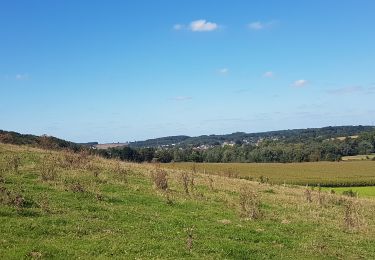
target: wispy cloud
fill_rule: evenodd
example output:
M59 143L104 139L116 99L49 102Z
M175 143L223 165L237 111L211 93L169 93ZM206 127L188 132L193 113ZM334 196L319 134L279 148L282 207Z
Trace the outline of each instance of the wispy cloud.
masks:
M263 77L268 78L273 78L274 77L274 73L272 71L268 71L264 73L263 76Z
M295 80L297 81L293 82L291 86L298 88L300 88L305 87L308 83L308 81L304 79L299 79L301 80Z
M25 80L29 78L29 76L26 72L25 74L16 74L15 77L16 80Z
M248 26L249 29L257 31L269 28L276 24L276 21L260 22L262 21L256 21L249 23Z
M229 69L227 68L220 68L218 71L219 74L223 75L227 75L229 73Z
M199 19L201 20L196 20L191 22L189 26L190 30L194 32L202 32L213 31L219 28L218 24L217 24L213 22L209 22L204 19Z
M175 96L177 97L172 97L171 100L178 101L192 100L191 99L193 98L190 96Z
M184 29L184 25L180 24L175 24L173 27L173 29L179 31L177 30L181 30Z
M208 20L202 19L198 19L200 20L195 20L186 25L178 23L173 25L173 30L178 31L184 30L188 30L194 32L208 32L213 31L219 29L219 25L217 23L206 21Z

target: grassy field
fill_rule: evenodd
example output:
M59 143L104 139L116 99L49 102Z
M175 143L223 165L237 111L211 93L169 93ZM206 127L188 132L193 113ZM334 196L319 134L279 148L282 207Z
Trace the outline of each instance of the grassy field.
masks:
M341 187L325 188L325 190L333 190L338 193L341 194L344 192L352 190L350 191L352 191L358 194L359 197L362 197L375 198L375 186L369 186L365 187Z
M164 170L154 165L138 165L65 152L53 152L24 147L0 144L0 259L43 258L72 259L114 258L131 259L179 259L183 258L200 259L332 259L375 258L375 200L351 198L293 186L280 186L220 176L203 174L180 170ZM362 167L371 167L365 164L356 164Z
M289 163L285 164L277 163L199 163L177 163L163 164L163 167L170 169L193 170L194 166L196 171L225 176L243 178L256 181L269 182L275 184L316 185L331 187L348 186L375 186L375 161L349 161L347 162L324 162L302 163Z

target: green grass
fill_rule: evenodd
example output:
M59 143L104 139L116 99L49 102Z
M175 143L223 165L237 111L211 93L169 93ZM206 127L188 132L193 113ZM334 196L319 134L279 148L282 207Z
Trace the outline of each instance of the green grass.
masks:
M375 259L375 218L375 201L357 200L361 205L361 217L366 223L353 229L347 229L344 224L345 202L340 196L327 194L324 206L318 203L318 191L312 191L313 203L307 203L304 196L304 188L276 186L243 180L213 176L211 189L207 175L196 174L194 190L188 195L184 194L179 171L168 171L169 195L173 203L168 204L165 193L155 188L150 177L153 166L129 164L77 155L77 160L71 164L65 164L70 155L60 153L0 144L1 188L24 199L24 205L18 206L6 200L5 192L0 197L0 259L44 258L67 259L121 258L126 259L263 259L360 258ZM259 195L261 202L262 219L248 220L240 213L239 194L242 187L247 187ZM42 180L43 163L56 166L56 177L52 180ZM21 158L18 173L6 166L12 156ZM193 228L193 244L191 252L186 246L188 228ZM119 175L118 167L128 169L126 178ZM78 183L83 189L80 193L74 188ZM100 172L97 177L93 172Z
M347 162L324 162L302 163L288 163L284 164L278 163L192 163L177 163L163 164L163 167L170 169L192 170L194 166L197 171L206 173L232 177L238 177L256 181L267 180L271 183L278 184L311 185L318 185L330 187L345 186L375 186L375 161L349 161Z
M338 193L341 194L346 191L352 190L352 191L357 193L359 197L362 197L375 198L375 186L368 186L366 187L339 187L325 188L325 190L333 190Z

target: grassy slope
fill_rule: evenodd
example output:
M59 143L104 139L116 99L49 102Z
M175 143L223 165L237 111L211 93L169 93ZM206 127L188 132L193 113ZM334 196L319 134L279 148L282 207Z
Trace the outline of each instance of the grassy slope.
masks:
M257 180L262 176L269 178L269 182L279 184L313 185L330 186L366 186L375 185L375 161L350 161L346 162L320 162L298 163L231 163L174 163L162 165L164 167L174 169L191 170L194 165L198 171L226 176L231 175L237 175L242 178L247 178Z
M197 174L195 178L195 191L189 196L183 194L179 171L170 171L168 174L172 205L168 205L164 194L153 187L149 174L152 166L127 164L96 158L83 159L69 165L64 164L69 156L62 153L53 153L41 150L0 144L0 162L3 167L11 154L21 156L21 167L17 173L9 170L2 173L3 182L0 186L15 194L21 195L27 202L21 207L0 202L0 259L17 259L25 257L70 258L116 257L121 258L203 258L207 259L228 258L238 259L249 258L352 258L356 257L375 258L375 221L373 217L375 210L375 201L360 199L362 225L357 229L349 231L344 228L344 208L338 196L325 194L323 207L317 203L317 192L313 191L313 203L306 203L303 188L263 185L253 182L216 176L212 176L214 190L210 189L208 176ZM248 220L241 216L239 208L238 197L239 189L244 186L258 192L261 197L263 216L260 220ZM50 162L57 167L57 176L54 180L44 181L40 178L44 162ZM193 228L193 247L190 253L186 248L187 228ZM118 173L119 166L130 171L127 181ZM77 192L77 183L85 192ZM93 172L99 172L97 178Z

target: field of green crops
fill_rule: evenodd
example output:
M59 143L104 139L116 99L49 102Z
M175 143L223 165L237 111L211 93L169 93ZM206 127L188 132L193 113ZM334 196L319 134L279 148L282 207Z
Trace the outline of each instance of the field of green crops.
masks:
M375 161L348 161L346 162L324 162L302 163L290 163L286 164L276 163L199 163L177 163L165 164L162 166L171 169L195 170L199 172L246 179L277 184L312 185L319 185L327 187L373 186L375 186Z
M375 198L375 186L366 186L362 187L342 187L326 188L324 189L330 190L334 190L336 193L341 194L346 193L344 192L352 191L360 197Z

